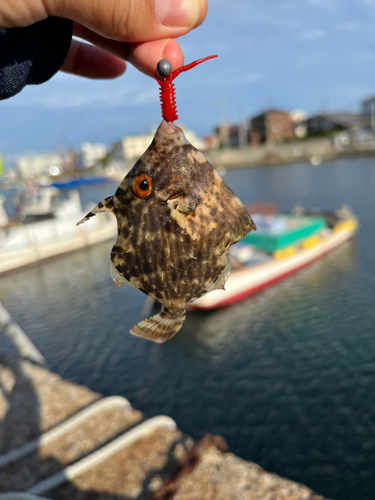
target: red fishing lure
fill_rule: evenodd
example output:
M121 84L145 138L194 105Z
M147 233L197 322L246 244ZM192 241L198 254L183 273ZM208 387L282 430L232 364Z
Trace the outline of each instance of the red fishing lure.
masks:
M217 55L212 55L205 58L197 60L187 65L181 67L173 71L170 62L164 58L157 64L157 80L160 87L160 95L162 115L163 119L169 122L172 122L178 119L174 85L173 81L180 73L188 70L207 60L218 57Z

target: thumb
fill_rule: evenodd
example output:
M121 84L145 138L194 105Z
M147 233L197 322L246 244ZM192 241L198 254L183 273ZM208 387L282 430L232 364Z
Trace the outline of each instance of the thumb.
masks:
M44 5L50 15L71 19L83 25L101 35L113 40L129 42L142 42L166 38L174 38L185 34L200 25L203 21L207 12L207 0L44 0Z

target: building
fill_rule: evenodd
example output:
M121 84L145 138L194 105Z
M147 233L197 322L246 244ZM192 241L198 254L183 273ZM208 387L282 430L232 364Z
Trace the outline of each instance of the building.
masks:
M43 175L50 175L51 172L55 175L62 173L66 168L69 162L69 158L61 154L41 154L39 155L30 155L18 157L15 162L15 168L19 176L23 179L27 179L31 177L37 178Z
M371 114L375 114L375 96L370 97L372 98L368 98L362 101L361 104L361 114L365 116L370 116Z
M119 141L113 144L111 156L113 159L125 161L130 161L138 159L145 151L151 143L153 138L153 134L144 134L146 135L129 136L125 137Z
M289 115L294 124L294 133L295 137L300 139L304 138L307 134L307 128L306 124L307 116L305 112L301 110L297 109L293 109L295 110L290 111Z
M375 130L375 96L372 97L365 100L361 102L361 124L363 128Z
M230 126L226 123L220 123L215 129L215 134L217 138L218 143L218 147L221 148L229 147L230 143L229 134L230 136Z
M307 133L310 134L335 131L352 130L360 125L361 120L359 115L354 114L349 112L339 112L337 113L324 113L316 115L307 119L306 123L307 129Z
M108 152L107 147L104 145L99 143L95 144L85 142L80 145L80 151L82 162L82 168L88 168L92 167L96 165L107 156Z
M150 134L140 135L128 136L114 143L111 152L111 158L118 161L134 161L140 158L149 146L154 138L154 133L148 133ZM186 139L195 147L200 150L208 149L205 142L198 138L194 132L186 129L180 125L183 128Z
M230 147L244 147L250 143L250 126L249 122L245 122L238 125L234 125L229 127L229 134L228 138Z
M262 143L285 141L294 137L294 131L295 125L288 112L277 110L268 110L250 119L250 124L251 144L256 145Z

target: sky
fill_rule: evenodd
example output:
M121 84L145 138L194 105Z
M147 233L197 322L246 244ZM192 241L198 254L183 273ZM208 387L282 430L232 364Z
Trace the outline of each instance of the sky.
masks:
M361 100L375 94L375 0L209 0L209 11L205 22L197 29L179 40L185 56L185 63L213 54L220 56L178 76L175 81L179 116L185 127L195 130L200 135L211 134L218 122L238 123L270 107L286 110L301 109L311 115L324 111L359 111ZM57 151L72 146L77 148L82 141L101 142L108 145L126 135L141 134L158 125L161 119L157 83L128 65L126 74L116 80L94 81L60 73L43 85L26 87L19 95L0 103L0 150L9 166L15 156L27 153Z

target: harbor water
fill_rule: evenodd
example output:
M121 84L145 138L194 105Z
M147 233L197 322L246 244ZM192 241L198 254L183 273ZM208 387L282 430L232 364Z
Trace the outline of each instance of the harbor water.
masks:
M351 158L324 162L319 168L306 163L229 171L224 179L244 202L268 201L277 203L281 211L288 211L297 203L307 208L336 209L346 202L358 216L361 226L356 238L300 272L242 302L218 311L188 313L185 325L175 338L161 346L132 336L128 330L139 321L145 295L130 287L116 288L109 275L110 241L0 278L0 300L45 357L53 370L65 377L106 395L119 394L129 399L133 406L149 416L165 414L174 418L181 429L195 438L206 432L223 435L234 453L271 471L307 485L324 496L340 500L375 499L375 158ZM116 185L81 189L83 204L98 202L114 192Z

